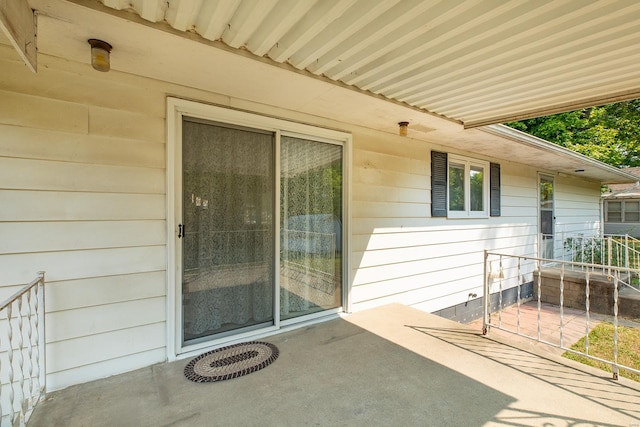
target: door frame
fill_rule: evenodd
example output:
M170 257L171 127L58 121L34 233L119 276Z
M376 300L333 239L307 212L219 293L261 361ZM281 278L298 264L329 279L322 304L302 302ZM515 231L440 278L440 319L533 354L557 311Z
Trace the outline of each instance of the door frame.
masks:
M351 188L351 155L352 137L350 133L298 123L238 110L171 97L167 97L167 212L167 286L166 290L167 360L173 360L191 356L206 350L246 340L276 333L286 327L301 326L332 314L350 311L351 276L350 271L351 216L350 212ZM269 327L199 343L184 346L182 342L182 285L181 281L182 259L178 250L180 247L177 241L178 225L182 215L182 200L179 196L182 190L182 149L182 116L186 116L273 132L276 136L275 148L275 180L279 181L280 171L280 132L303 135L312 140L337 143L343 146L343 171L342 274L342 307L280 322L279 311L279 262L275 262L274 324ZM280 183L275 186L274 198L276 202L274 216L276 236L279 235L280 219L279 199ZM279 254L280 239L275 238L274 254Z

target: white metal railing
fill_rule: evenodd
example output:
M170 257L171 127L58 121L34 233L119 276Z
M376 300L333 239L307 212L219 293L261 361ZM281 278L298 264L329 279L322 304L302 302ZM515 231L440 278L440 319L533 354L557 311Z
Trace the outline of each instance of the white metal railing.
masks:
M45 279L44 272L40 272L36 278L2 303L0 307L0 420L1 426L25 425L37 403L44 397L46 389L45 328Z
M552 265L558 261L579 262L584 270L586 264L591 265L587 267L593 272L599 272L603 274L610 274L610 267L617 267L627 268L632 271L621 281L621 285L636 292L640 292L640 275L636 271L640 266L640 240L628 235L585 236L581 234L560 233L557 240L554 235L540 234L541 250L541 258L549 259L546 265Z
M615 235L593 236L574 235L570 236L562 233L562 246L560 259L567 261L571 261L592 264L597 264L601 270L603 266L615 266L635 269L640 268L640 240L634 238L628 235Z
M609 265L603 270L601 264L587 263L509 255L485 251L484 265L485 271L483 299L483 334L487 334L492 327L531 339L576 354L611 365L614 379L618 379L619 368L639 374L640 370L620 364L618 358L619 288L626 285L628 277L637 277L640 270L617 266ZM590 318L595 298L591 295L592 283L604 270L604 279L610 284L610 291L613 303L612 311L614 332L613 343L613 357L610 361L589 354L589 333L592 326ZM584 277L585 307L571 307L585 312L585 352L576 351L565 345L565 283L570 272L578 272ZM543 270L552 268L559 272L559 289L554 289L553 294L559 304L559 325L543 324L542 307L542 292ZM523 324L526 320L521 317L521 306L524 302L520 290L522 283L534 283L534 298L537 303L536 333L523 333ZM503 322L503 293L517 287L515 324ZM559 343L543 339L541 331L550 327L559 327Z

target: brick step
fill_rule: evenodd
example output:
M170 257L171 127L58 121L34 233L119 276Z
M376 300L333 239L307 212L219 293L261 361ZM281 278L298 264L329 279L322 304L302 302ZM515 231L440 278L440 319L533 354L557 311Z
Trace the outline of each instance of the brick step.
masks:
M620 316L629 318L640 319L640 292L636 290L630 288L624 285L619 291L618 311Z
M584 310L586 303L586 297L585 290L586 280L584 272L578 271L562 271L556 268L545 268L539 273L534 274L534 293L538 288L538 279L541 279L541 302L560 305L560 283L563 282L563 298L564 306ZM613 289L614 285L612 277L604 275L590 274L590 312L613 315L614 299ZM620 284L618 307L618 314L622 317L633 319L640 319L640 292Z

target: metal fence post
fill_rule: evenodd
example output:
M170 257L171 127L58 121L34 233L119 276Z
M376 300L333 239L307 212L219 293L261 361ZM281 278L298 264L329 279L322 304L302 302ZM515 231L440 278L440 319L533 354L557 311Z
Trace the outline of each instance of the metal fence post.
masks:
M627 268L629 268L630 267L629 262L629 247L628 234L625 234L625 263L624 267Z
M483 327L482 332L484 336L488 333L489 315L489 309L488 304L490 304L489 286L488 273L488 251L484 249L484 253L483 280L484 278L483 287Z
M619 373L618 364L618 300L618 296L619 298L618 289L619 273L617 270L614 277L614 335L613 346L614 344L613 353L613 363L612 367L613 377L614 380L618 380Z
M41 271L38 273L41 277L40 286L40 311L38 312L39 322L41 326L41 331L39 334L39 342L38 344L40 356L40 387L41 389L40 400L44 399L46 391L46 339L45 316L46 311L45 300L45 271Z
M612 258L612 239L610 235L607 240L608 240L608 246L607 255L608 253L607 265L609 266L608 273L609 274L611 274Z

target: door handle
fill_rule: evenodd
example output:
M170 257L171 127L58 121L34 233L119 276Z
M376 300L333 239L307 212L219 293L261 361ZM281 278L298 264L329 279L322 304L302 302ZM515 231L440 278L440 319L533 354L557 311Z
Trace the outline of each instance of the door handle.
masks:
M178 227L178 238L183 238L185 234L185 228L183 224L179 224Z

